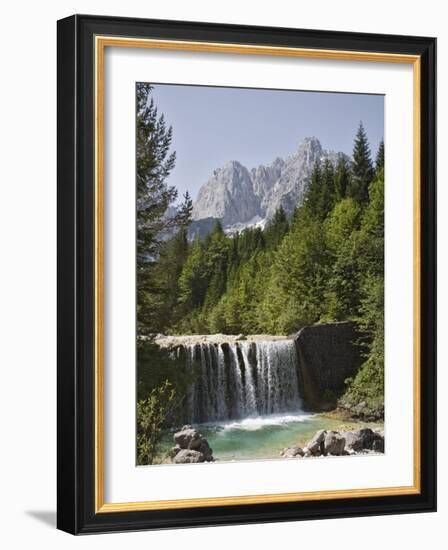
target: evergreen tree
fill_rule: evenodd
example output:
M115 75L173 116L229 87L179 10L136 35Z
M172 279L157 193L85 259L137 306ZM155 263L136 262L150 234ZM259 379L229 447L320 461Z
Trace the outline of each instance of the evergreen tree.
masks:
M352 170L348 195L359 203L365 205L368 201L369 197L368 193L369 185L372 180L374 175L374 171L371 159L369 146L365 130L361 121L356 136L354 146L353 155Z
M264 231L264 237L267 247L274 248L278 246L284 237L287 233L289 229L289 225L287 217L285 211L281 205L275 212L273 218L269 223Z
M216 221L205 251L205 256L206 276L208 280L208 286L205 301L205 308L210 309L217 304L222 295L225 291L227 282L228 258L229 254L229 241L226 237L220 222Z
M316 161L313 168L304 203L312 216L319 217L320 211L320 199L321 195L322 175L321 167L319 161Z
M335 176L333 164L329 159L325 159L322 174L322 178L319 196L318 207L318 214L321 219L324 219L334 206L335 196Z
M334 184L335 188L336 202L346 198L348 189L350 184L350 171L348 163L344 156L340 156L337 163L335 173L335 179Z
M173 204L178 194L176 188L168 185L166 181L175 163L175 153L170 151L172 139L172 128L167 126L163 115L159 115L151 95L152 86L146 83L138 83L136 91L137 97L136 145L137 161L137 275L138 279L137 290L137 315L140 335L151 334L161 329L160 322L161 317L157 313L157 306L163 303L164 289L154 272L164 239L176 229L186 227L191 220L192 206L191 198L187 193L175 216L170 217L166 215L169 206Z
M378 171L382 169L384 170L384 141L382 140L379 145L379 146L376 158L375 167L377 173L379 172Z

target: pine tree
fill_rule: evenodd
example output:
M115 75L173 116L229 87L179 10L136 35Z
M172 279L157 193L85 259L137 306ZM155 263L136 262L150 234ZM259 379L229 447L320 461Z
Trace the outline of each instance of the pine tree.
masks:
M348 189L350 184L350 171L347 160L342 156L340 156L337 163L335 173L335 180L334 184L335 186L336 202L346 198Z
M379 145L379 146L376 158L375 167L377 174L379 170L384 169L384 141L382 140Z
M334 166L330 160L326 159L322 167L318 161L314 166L305 199L305 204L310 214L317 219L323 220L328 213L333 207L335 199L335 179Z
M289 227L288 219L284 210L281 205L275 212L272 219L264 231L264 238L266 242L266 246L269 248L273 248L277 247L284 237L288 231Z
M319 196L318 207L319 218L324 219L333 207L335 199L335 183L334 181L335 177L333 163L328 159L325 160L322 172L322 178Z
M368 203L369 196L368 191L370 182L372 181L374 175L374 171L371 159L369 146L366 133L361 121L356 136L354 146L351 178L348 195L359 203L364 204Z
M322 173L321 169L320 162L316 161L313 168L305 199L304 203L311 215L316 217L320 215L319 214L320 206L319 208L321 190L322 178Z
M137 99L136 142L137 180L137 275L138 279L137 292L139 334L150 334L161 329L160 324L154 325L157 318L157 306L162 304L163 289L159 280L153 274L164 239L178 229L186 227L191 220L192 202L187 192L184 202L177 210L176 215L170 217L166 215L169 206L173 204L178 194L176 188L167 184L167 179L175 164L176 152L170 152L172 137L172 127L167 127L163 114L159 115L151 95L152 85L138 82L136 90Z

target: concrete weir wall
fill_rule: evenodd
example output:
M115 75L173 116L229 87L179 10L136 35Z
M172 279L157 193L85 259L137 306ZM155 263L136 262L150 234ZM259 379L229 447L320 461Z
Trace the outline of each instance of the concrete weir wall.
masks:
M299 367L299 380L302 390L303 406L309 410L322 411L334 409L338 399L344 391L345 387L344 381L356 373L362 362L359 346L355 343L360 334L356 331L356 324L349 322L321 324L305 327L298 332L295 338Z

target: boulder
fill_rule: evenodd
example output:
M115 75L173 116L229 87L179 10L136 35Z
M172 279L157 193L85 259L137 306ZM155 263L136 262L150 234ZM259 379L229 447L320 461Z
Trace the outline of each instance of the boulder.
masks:
M282 458L296 458L303 457L305 453L303 449L299 447L293 447L289 448L285 448L281 453Z
M200 447L202 440L201 434L190 425L186 425L178 432L174 433L174 440L177 445L182 449L189 449L196 450Z
M209 462L214 461L213 452L209 445L207 440L195 429L190 425L182 426L182 429L174 434L174 440L176 444L169 452L168 455L174 463L192 463Z
M196 450L205 456L205 461L213 461L213 453L212 449L209 445L208 441L206 439L202 439L200 444L198 448Z
M373 450L376 452L384 452L384 437L379 432L375 432L369 428L364 428L359 430L345 433L345 438L346 442L345 449L349 452L359 452L365 450Z
M335 431L330 431L325 435L324 444L324 454L328 454L332 455L337 456L344 454L345 444L345 438Z
M363 448L364 443L363 436L360 429L356 431L350 431L345 433L345 447L348 452L357 452L361 451L364 447Z
M379 453L384 453L384 439L382 438L378 438L373 441L372 448L373 451Z
M175 447L171 448L169 452L167 454L168 457L172 459L181 451L181 449L177 444Z
M312 456L319 456L324 454L324 445L325 437L327 433L325 430L319 430L314 436L308 443L306 446L306 448Z
M187 449L182 449L172 458L173 462L177 464L196 463L201 463L205 461L205 456L198 451Z

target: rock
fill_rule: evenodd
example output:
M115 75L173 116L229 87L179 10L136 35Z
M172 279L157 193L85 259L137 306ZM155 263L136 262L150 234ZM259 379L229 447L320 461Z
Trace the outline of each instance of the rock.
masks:
M203 454L205 458L206 461L213 461L213 456L212 452L213 452L207 440L206 439L202 439L197 451Z
M230 161L221 168L216 169L206 184L201 187L194 202L192 216L194 221L206 218L220 219L223 226L249 221L256 216L262 214L260 207L260 198L255 195L250 174L247 168L242 165L237 161Z
M359 430L345 433L346 444L345 449L349 452L359 452L365 450L374 450L374 444L376 449L381 449L381 445L384 450L384 437L380 433L376 432L369 428L364 428ZM385 452L379 450L376 452Z
M363 448L363 436L360 430L354 431L345 432L344 437L345 435L345 447L347 451L351 453L361 451Z
M212 227L211 220L220 220L225 231L229 231L236 227L253 226L260 223L263 225L273 217L281 205L289 217L302 201L307 188L308 181L316 161L324 162L327 158L335 167L340 157L348 159L344 154L324 150L316 137L308 137L303 140L294 154L285 159L277 158L267 165L260 165L250 171L238 162L234 160L215 170L209 179L199 190L193 205L193 234ZM197 226L198 222L207 222L203 227Z
M319 430L314 436L308 443L305 448L314 456L319 456L324 454L324 445L325 437L327 433L325 430Z
M285 448L281 453L282 458L288 458L303 457L305 453L303 449L299 447L293 447L289 448Z
M378 438L373 441L372 448L373 451L379 453L384 453L384 438Z
M182 449L173 457L173 462L177 464L196 463L200 463L205 462L205 458L203 454L198 451L186 449Z
M181 448L177 445L171 449L170 450L167 454L168 457L172 459L181 451Z
M384 404L379 404L373 407L369 406L365 401L358 403L351 403L344 400L340 399L337 404L337 410L352 417L352 418L361 420L365 422L369 422L382 421L384 418Z
M329 455L336 456L344 456L359 453L363 454L380 453L384 453L384 437L380 431L375 432L369 428L364 428L359 430L343 432L321 430L317 432L302 451L301 456L307 457L314 456L325 456ZM295 450L300 448L286 448L280 454L284 457L294 457Z
M365 428L360 430L363 440L363 448L371 450L374 441L377 437L377 435L369 428Z
M176 446L171 449L168 455L174 463L192 463L209 462L214 461L212 449L210 447L207 440L195 429L190 425L184 425L182 429L174 434L174 439Z
M242 341L247 340L247 337L243 334L239 334L235 337L235 341Z
M344 453L345 443L346 443L345 438L335 431L329 431L326 435L324 441L324 454L330 454L335 456L339 456Z
M196 450L200 447L202 440L201 434L190 425L186 425L178 432L174 433L174 440L177 445L182 449L189 449Z
M359 347L353 344L359 337L357 325L351 322L338 322L334 323L324 323L304 327L296 334L295 338L298 360L301 368L299 372L303 398L303 405L305 409L317 411L334 410L338 403L338 398L344 393L346 386L345 382L347 378L355 375L363 361Z

